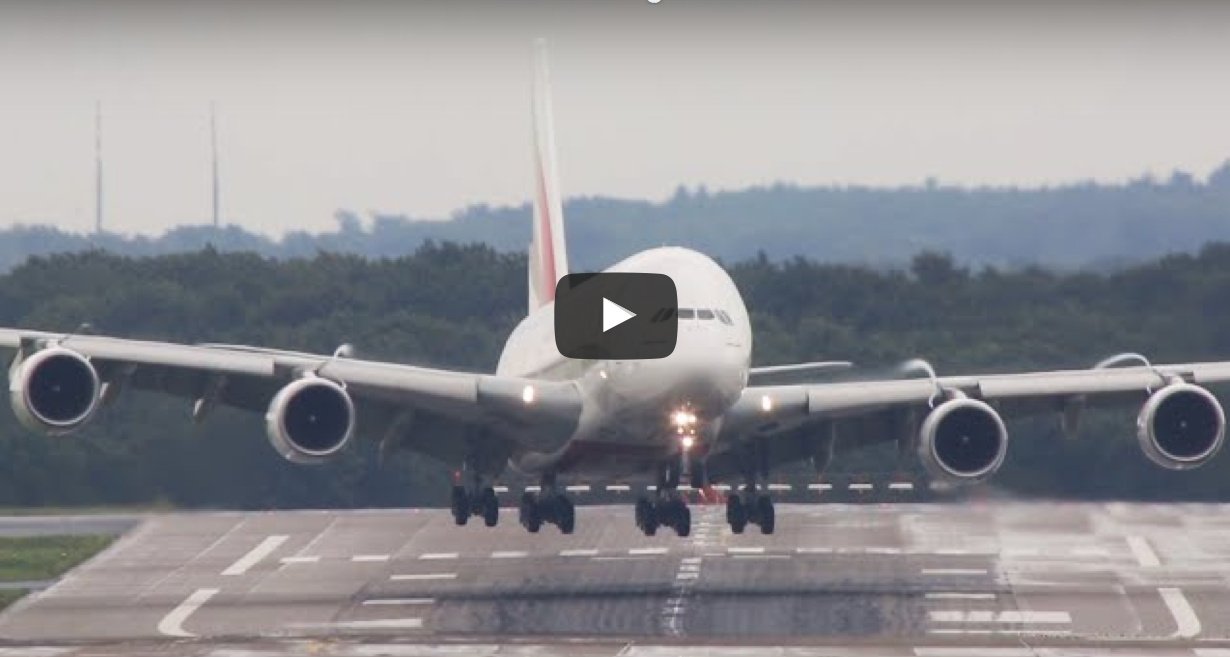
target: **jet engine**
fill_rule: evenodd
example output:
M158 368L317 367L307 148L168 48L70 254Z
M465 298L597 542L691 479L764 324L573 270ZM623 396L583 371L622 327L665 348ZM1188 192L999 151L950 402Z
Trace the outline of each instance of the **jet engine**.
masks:
M40 350L28 356L15 360L10 370L10 402L19 421L28 428L51 435L66 434L84 425L94 413L98 405L101 388L100 378L95 368L84 356L65 348L57 346Z
M1008 435L1005 425L997 412L984 402L964 397L957 397L940 404L930 412L921 425L918 446L920 459L931 476L936 480L951 483L971 483L986 479L1000 467L1006 455Z
M1146 456L1157 465L1174 470L1184 470L1199 467L1216 455L1224 443L1226 421L1223 409L1216 397L1204 388L1186 382L1177 382L1166 386L1153 393L1145 403L1137 417L1137 434L1140 445Z
M266 431L271 444L281 456L294 463L312 463L319 462L339 452L349 442L355 426L355 410L351 397L342 386L330 380L310 375L294 381L282 388L272 399L266 414Z

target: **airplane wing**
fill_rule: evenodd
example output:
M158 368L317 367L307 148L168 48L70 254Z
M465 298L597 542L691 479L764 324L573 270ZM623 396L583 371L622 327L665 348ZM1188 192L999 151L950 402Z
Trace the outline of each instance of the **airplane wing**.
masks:
M569 437L581 410L580 396L572 384L452 371L340 357L230 345L188 345L87 335L69 335L0 328L0 347L18 351L10 372L10 394L24 394L27 408L35 397L51 403L65 403L77 371L87 384L89 369L95 372L96 397L106 404L125 388L162 392L192 400L191 416L200 421L217 403L269 415L281 392L318 383L318 391L342 391L351 408L351 429L396 445L404 445L455 463L466 441L449 439L460 435L495 444L492 453L505 455L523 449L556 450ZM74 429L73 422L88 420L89 413L57 420L52 413L17 413L31 427L53 432ZM302 460L321 455L307 452Z
M799 381L812 377L849 370L854 364L848 361L819 361L812 362L782 365L753 367L749 369L748 385L768 385Z
M836 448L843 451L877 443L904 440L926 460L934 456L933 445L920 446L919 442L935 441L944 409L973 408L985 418L988 434L1002 431L1002 444L994 466L969 478L978 480L992 473L1002 459L1008 436L1000 419L1048 413L1058 414L1066 430L1073 431L1083 408L1141 406L1148 439L1140 438L1148 456L1162 466L1178 469L1197 466L1217 451L1224 437L1225 413L1204 386L1230 381L1230 361L1017 373L749 387L723 419L719 454L711 458L712 476L719 477L738 471L747 458L743 446L759 444L769 453L762 457L773 465L812 457L820 468ZM959 473L928 467L929 471L961 480ZM977 433L977 425L963 427L965 441Z

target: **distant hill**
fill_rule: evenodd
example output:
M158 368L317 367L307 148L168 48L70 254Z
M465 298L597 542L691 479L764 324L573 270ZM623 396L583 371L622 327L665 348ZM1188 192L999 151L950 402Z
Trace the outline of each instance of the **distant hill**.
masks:
M666 244L691 246L731 263L764 253L772 261L802 256L819 261L898 266L922 250L950 253L958 262L1013 267L1037 264L1067 268L1111 268L1174 252L1192 252L1208 241L1230 240L1230 160L1203 182L1181 172L1164 181L1142 178L1120 185L1085 183L1043 188L960 188L933 183L900 188L771 186L724 192L679 188L672 198L662 203L597 197L571 199L566 205L571 260L575 268L600 268L639 249ZM148 255L197 250L210 243L222 251L252 251L276 257L309 256L319 251L351 253L372 257L394 257L410 253L426 241L482 242L504 251L522 251L529 240L529 206L493 207L478 205L459 212L449 221L420 220L383 214L366 220L339 210L337 230L316 234L292 231L279 241L238 227L181 226L159 237L69 234L45 226L22 226L0 231L0 269L8 270L33 255L98 248L124 255Z

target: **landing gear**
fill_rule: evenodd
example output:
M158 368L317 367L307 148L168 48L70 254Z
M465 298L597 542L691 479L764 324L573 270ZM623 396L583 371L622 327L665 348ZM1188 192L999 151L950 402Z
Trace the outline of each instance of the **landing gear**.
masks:
M499 503L493 488L489 486L480 488L477 493L472 493L464 486L457 485L452 488L451 499L451 512L456 525L465 526L471 516L481 516L486 527L494 527L498 524L499 514Z
M685 537L690 534L691 524L691 514L686 502L678 493L671 491L667 494L658 496L654 499L643 497L637 500L635 511L636 526L647 536L654 536L659 527L668 527L674 530L678 536Z
M637 500L635 510L635 525L647 536L654 536L659 527L668 527L675 530L677 536L684 537L690 535L691 523L691 514L686 501L677 490L680 480L681 469L678 463L669 463L660 470L655 496L651 497L642 497Z
M749 523L759 525L762 534L772 534L775 529L775 511L772 499L768 494L756 492L754 485L750 484L741 491L733 493L727 498L726 509L726 518L732 532L736 534L741 534Z
M572 534L575 529L575 506L568 496L557 491L553 481L543 483L541 494L528 491L523 494L519 508L520 523L531 533L537 533L544 522L556 525L563 534Z

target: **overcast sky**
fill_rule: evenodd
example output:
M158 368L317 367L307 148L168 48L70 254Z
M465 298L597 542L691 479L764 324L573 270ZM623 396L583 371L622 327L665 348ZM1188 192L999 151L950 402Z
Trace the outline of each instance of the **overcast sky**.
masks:
M338 208L441 217L472 203L518 204L529 198L531 40L538 35L549 39L564 194L662 199L681 183L726 190L771 182L901 184L935 177L944 182L1034 185L1084 179L1118 181L1150 171L1162 176L1177 168L1203 176L1230 156L1230 2L861 2L646 0L499 2L78 2L0 2L0 224L46 222L77 231L93 227L94 102L102 100L107 225L115 231L156 233L175 223L205 222L209 215L208 105L217 102L221 137L224 218L264 232L330 228Z

